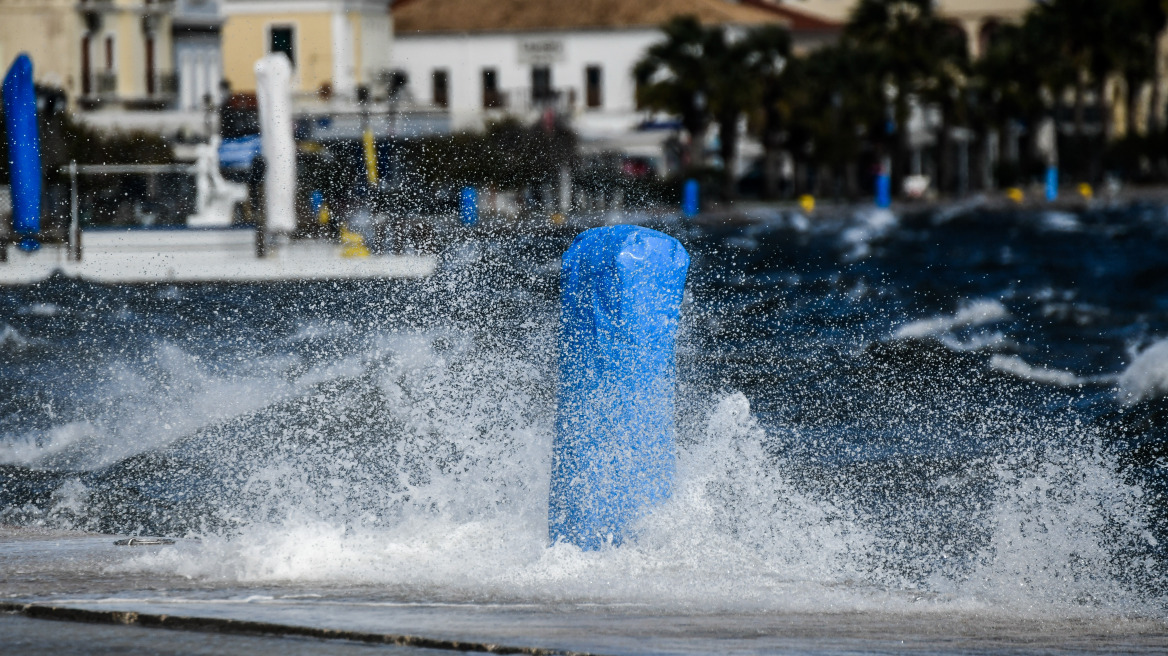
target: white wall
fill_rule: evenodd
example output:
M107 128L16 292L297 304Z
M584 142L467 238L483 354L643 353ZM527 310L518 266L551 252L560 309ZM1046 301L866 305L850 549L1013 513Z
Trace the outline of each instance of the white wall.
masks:
M389 63L392 54L393 32L391 16L387 11L371 12L367 11L361 14L362 26L360 45L361 79L375 90L380 71L390 68ZM384 86L380 94L374 95L384 95Z
M405 71L409 78L409 90L415 102L424 106L432 102L432 72L443 67L448 71L448 82L452 123L457 128L471 128L483 125L482 69L496 68L499 91L504 92L523 90L530 94L532 64L524 61L520 53L522 42L560 42L563 52L549 64L552 71L552 87L565 93L574 89L578 116L603 125L605 116L631 119L635 111L633 67L649 45L662 39L658 29L566 32L562 31L457 35L426 35L396 34L391 68ZM585 108L585 68L596 64L603 69L602 92L602 107L597 110Z

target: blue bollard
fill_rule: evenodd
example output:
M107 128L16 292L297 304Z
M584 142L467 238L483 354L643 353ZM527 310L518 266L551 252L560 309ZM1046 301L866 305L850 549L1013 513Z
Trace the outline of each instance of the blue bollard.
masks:
M4 79L2 89L13 205L13 231L23 235L34 235L39 233L42 186L40 149L36 111L36 102L31 61L25 53L16 58ZM27 236L19 242L22 250L36 250L39 244L34 237Z
M700 189L698 181L693 179L687 179L683 187L682 206L682 213L684 217L691 218L697 215L699 211L699 200Z
M479 218L478 205L478 197L477 190L472 187L462 187L460 195L460 203L459 214L461 222L468 227L472 227L477 224Z
M683 246L670 236L646 228L625 225L590 229L578 236L563 257L561 269L561 306L558 404L549 499L549 540L571 543L587 551L621 543L630 536L633 523L670 494L675 466L674 406L674 344L689 258Z
M891 177L889 173L885 172L880 172L876 178L876 204L878 208L886 209L890 207L891 201Z
M1045 179L1045 197L1048 202L1052 202L1056 200L1058 196L1059 177L1057 166L1052 165L1047 167Z

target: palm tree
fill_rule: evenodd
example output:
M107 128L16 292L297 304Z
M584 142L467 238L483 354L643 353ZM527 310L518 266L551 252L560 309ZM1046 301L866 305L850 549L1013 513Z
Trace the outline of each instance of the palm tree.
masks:
M1108 45L1113 53L1115 67L1125 82L1125 104L1129 134L1133 131L1140 89L1147 83L1155 81L1159 36L1168 24L1168 11L1163 0L1113 0L1108 17L1107 34L1112 37ZM1159 85L1152 84L1152 110L1149 114L1149 127L1151 132L1159 131L1158 103Z
M974 65L971 86L975 94L976 106L972 114L972 120L978 123L983 133L994 131L1010 140L1016 139L1016 135L1009 129L1012 123L1035 127L1049 113L1044 87L1047 81L1044 76L1044 54L1035 42L1036 32L1029 24L1007 25L999 26L988 42L980 58ZM1018 153L1021 158L1027 155L1013 141L1007 150ZM1012 176L999 182L1014 185L1017 181ZM1012 161L1011 165L1029 168L1024 161Z
M907 130L911 97L920 98L920 94L939 82L946 67L963 67L966 53L957 47L950 28L935 15L932 0L860 0L845 27L844 39L869 51L878 62L887 91L891 97L893 122L896 134L893 141L894 175L900 174L908 151Z
M779 80L790 53L790 36L782 27L761 27L740 33L726 28L712 27L706 31L705 51L710 77L710 110L718 127L719 153L723 163L723 196L729 199L737 196L737 179L735 169L739 138L739 125L746 112L759 106L765 92L777 93L781 84Z
M818 173L829 173L837 180L843 178L846 195L851 196L859 192L858 164L867 144L884 139L886 119L883 102L873 102L873 98L881 98L883 93L882 75L871 52L845 41L837 45L818 49L803 58L792 59L784 73L788 87L785 100L780 106L786 122L786 146L800 165ZM825 176L816 174L815 178L818 187ZM813 193L820 194L819 188L808 188Z
M689 163L694 166L701 164L701 141L711 121L718 126L719 154L723 163L723 196L730 199L737 195L737 183L734 165L738 154L739 126L744 115L769 100L776 100L783 88L782 73L790 56L790 37L786 29L778 26L765 26L744 31L724 26L703 27L694 17L676 18L664 26L665 40L650 47L646 55L633 69L638 84L637 95L639 105L679 115L690 137ZM766 143L770 156L777 156L777 142ZM777 119L769 123L772 135L778 128Z
M779 159L782 143L782 133L790 115L793 80L791 54L791 37L786 28L779 26L763 26L752 30L746 34L743 45L747 52L748 66L758 88L759 102L754 112L757 118L759 136L764 149L763 184L764 197L777 197Z
M687 164L692 167L700 167L704 161L703 143L710 121L708 110L710 91L709 66L705 56L707 33L694 17L678 17L661 26L666 39L651 46L643 58L636 63L633 73L636 84L636 99L639 107L667 112L680 117L682 126L689 135L686 156Z

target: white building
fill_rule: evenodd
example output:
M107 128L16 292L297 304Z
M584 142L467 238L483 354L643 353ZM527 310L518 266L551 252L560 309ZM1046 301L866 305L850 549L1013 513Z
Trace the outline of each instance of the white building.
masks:
M395 47L392 66L408 97L416 106L449 112L454 129L480 129L490 119L507 113L530 118L550 108L572 117L575 129L586 143L618 145L626 153L657 157L667 132L639 130L647 116L637 110L632 70L650 45L663 39L660 26L673 17L692 14L704 23L745 27L780 23L792 28L797 45L805 47L832 37L839 27L760 0L659 0L652 2L621 0L592 0L574 3L555 0L403 0L394 5Z

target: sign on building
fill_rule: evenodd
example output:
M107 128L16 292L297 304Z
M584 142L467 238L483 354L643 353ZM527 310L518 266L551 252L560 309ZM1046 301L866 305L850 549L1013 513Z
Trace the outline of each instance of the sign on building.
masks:
M520 64L546 65L563 61L564 57L564 50L563 41L556 39L533 39L519 41L519 50L518 59Z

